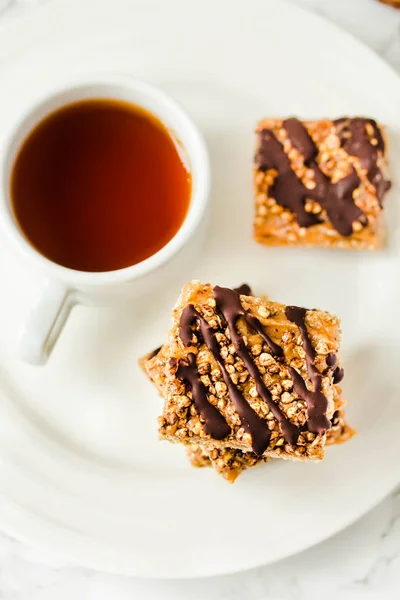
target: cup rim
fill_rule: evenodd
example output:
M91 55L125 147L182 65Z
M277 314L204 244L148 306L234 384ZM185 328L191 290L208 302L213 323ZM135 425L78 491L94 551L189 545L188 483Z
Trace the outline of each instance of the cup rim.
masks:
M159 87L128 75L116 74L108 75L98 74L79 78L53 88L50 92L44 95L19 117L5 143L2 170L3 179L0 200L2 219L9 237L22 255L51 277L55 278L72 286L87 285L99 287L132 281L149 274L165 264L183 248L202 221L208 207L210 188L210 165L207 147L203 137L197 126L182 106ZM56 98L60 95L82 87L95 85L120 85L149 97L173 113L179 121L181 130L185 130L192 140L191 151L182 143L190 162L195 154L197 159L196 187L192 187L188 210L180 227L173 237L159 250L149 257L133 265L116 270L96 272L82 271L59 265L40 253L28 240L18 225L13 213L10 200L10 180L13 164L7 169L11 148L23 125L44 103ZM29 130L30 131L43 119L38 119ZM18 146L18 150L29 133L29 131ZM69 105L68 101L60 107ZM154 110L155 116L162 120ZM142 106L138 101L137 106Z

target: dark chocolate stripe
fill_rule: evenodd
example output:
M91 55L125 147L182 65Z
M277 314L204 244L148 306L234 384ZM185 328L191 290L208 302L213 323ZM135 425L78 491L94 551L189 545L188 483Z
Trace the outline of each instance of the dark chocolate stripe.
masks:
M188 353L188 362L180 361L176 374L179 379L187 383L191 386L194 401L201 417L204 421L204 431L216 440L222 440L231 433L231 429L224 418L215 406L208 401L207 395L207 391L198 374L196 363L196 356L192 353Z
M334 121L343 148L347 153L360 159L361 164L363 168L367 169L367 175L370 182L374 185L379 203L381 207L384 195L391 186L390 181L385 181L381 170L377 165L379 155L378 152L384 153L385 146L382 134L377 124L373 119L358 118L345 118ZM366 129L369 124L373 129L373 137L376 141L376 146L372 145Z
M336 368L333 374L333 383L335 383L336 384L341 382L344 376L344 372L343 368L337 367Z
M304 157L306 165L314 171L316 186L310 193L306 193L306 197L314 199L326 210L328 218L335 229L343 236L350 236L353 232L352 223L359 220L364 226L368 223L366 217L362 210L354 203L353 192L360 184L360 180L354 168L351 173L334 184L329 179L321 170L316 160L318 150L315 144L304 125L296 118L284 120L283 125L293 145Z
M332 225L342 236L347 237L352 235L353 231L353 222L359 222L364 226L368 225L368 220L364 212L354 203L353 194L354 190L359 187L360 183L359 177L354 169L347 176L332 184L321 171L315 169L315 179L324 178L326 183L326 195L321 195L318 201L325 210Z
M298 222L301 227L308 227L320 223L321 219L318 216L306 211L304 206L306 198L313 198L315 195L315 191L306 189L302 182L293 171L288 157L284 151L283 147L270 130L264 130L260 132L261 143L256 158L256 162L261 170L275 169L278 171L278 175L271 189L270 194L276 201L280 205L292 211L296 216Z
M182 312L180 323L180 337L185 345L190 345L192 337L192 326L197 322L200 328L200 333L204 342L213 355L220 368L232 402L238 414L243 426L252 438L252 448L257 454L262 455L269 445L271 433L265 421L259 417L246 400L240 391L233 383L221 357L218 343L215 336L215 331L196 310L193 305L188 305ZM193 399L204 421L204 410L205 402L215 410L221 418L223 418L214 406L209 403L206 394L204 398L205 389L201 381L194 364L190 372L184 371L182 374L178 368L178 376L189 383L192 387ZM208 413L207 428L206 432L215 438L211 430L217 430L216 415L214 411L212 414ZM239 298L238 294L231 290L234 295ZM230 433L230 428L228 433L224 437Z
M324 373L325 374L332 373L333 383L338 383L342 380L344 376L344 372L343 368L339 367L337 364L337 356L333 353L329 353L326 357L327 368Z
M146 360L150 360L156 356L160 352L161 348L161 346L157 348L150 353L149 354L146 358Z
M238 294L243 295L251 296L253 294L249 285L244 283L240 286L234 289Z
M289 367L290 372L294 383L294 387L297 394L306 401L307 405L308 424L308 430L314 433L322 435L330 428L330 423L326 416L327 412L328 404L326 396L322 393L322 376L315 365L315 351L311 343L305 323L306 309L293 306L287 306L285 313L287 318L299 327L306 356L307 371L314 387L313 391L308 390L304 381L297 371L293 368Z
M262 325L259 320L249 313L250 312L245 312L243 315L249 327L257 332L267 344L269 348L274 355L279 357L283 356L283 352L281 347L274 342L273 341L264 330Z
M249 373L256 383L256 388L259 395L268 406L276 419L280 424L283 436L290 444L295 445L299 435L299 429L289 421L279 407L272 398L271 394L262 379L259 371L249 354L242 336L238 332L236 328L236 323L239 317L245 316L245 312L240 302L240 298L232 289L216 286L213 291L217 306L227 323L229 329L232 342L238 355L243 361Z
M335 367L337 363L337 359L336 354L332 353L329 353L326 357L326 363L328 367L333 368Z
M303 155L305 165L314 167L314 162L318 154L318 150L315 144L304 125L296 118L291 118L283 121L283 127L286 131L290 139L293 146Z
M331 421L331 426L333 427L338 425L340 421L340 412L337 410L336 410L333 415Z

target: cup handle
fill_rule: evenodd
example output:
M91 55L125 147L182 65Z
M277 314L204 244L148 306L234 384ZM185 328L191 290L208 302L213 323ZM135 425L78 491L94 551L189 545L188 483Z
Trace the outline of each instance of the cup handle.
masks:
M67 319L72 308L76 302L73 298L72 291L61 284L53 281L47 281L42 289L36 302L29 315L21 333L19 344L19 355L22 360L33 365L44 365L49 357Z

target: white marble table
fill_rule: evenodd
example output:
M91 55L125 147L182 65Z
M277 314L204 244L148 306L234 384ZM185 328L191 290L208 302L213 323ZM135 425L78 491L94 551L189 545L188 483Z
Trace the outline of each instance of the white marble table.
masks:
M0 600L119 600L136 598L142 600L231 600L315 600L322 598L346 600L361 599L398 600L400 596L400 493L389 498L360 521L326 542L297 556L277 564L237 575L196 581L147 581L107 575L55 562L50 555L45 556L5 536L0 535ZM325 16L357 36L385 58L400 72L400 13L381 5L374 0L291 0ZM33 10L40 0L0 0L0 19L17 19L22 11Z

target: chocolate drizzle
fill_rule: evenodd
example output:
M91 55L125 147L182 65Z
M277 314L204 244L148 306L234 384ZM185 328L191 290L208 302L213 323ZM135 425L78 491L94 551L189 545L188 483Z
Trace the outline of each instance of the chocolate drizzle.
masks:
M293 306L287 306L285 313L287 318L298 326L300 330L306 355L306 360L307 370L314 388L314 391L308 390L304 381L299 374L293 367L289 367L296 393L307 402L307 410L308 420L307 422L308 430L314 433L322 435L330 428L330 423L326 416L328 404L327 399L322 391L322 377L315 365L315 352L308 334L305 322L306 309Z
M336 384L341 382L344 376L344 369L338 366L335 370L333 374L333 383Z
M182 312L180 323L180 337L186 346L191 345L192 333L192 326L197 322L204 342L213 355L220 368L232 402L244 427L252 437L252 449L261 456L268 447L271 434L265 421L259 417L246 400L240 391L233 383L220 354L219 346L213 329L207 322L196 310L193 305L188 305ZM204 387L197 372L195 360L189 367L184 367L185 371L178 370L177 377L187 382L192 386L193 399L202 417L206 422L207 428L206 432L216 439L223 439L219 437L215 438L211 430L218 429L213 420L215 416L215 412L221 417L217 409L208 402ZM204 406L205 402L214 409L213 415L208 414L208 422L204 416ZM229 435L230 429L227 424L228 430L223 437ZM238 294L232 290L229 290L238 298ZM200 412L203 407L203 414ZM201 386L199 392L199 382Z
M161 346L157 348L150 353L149 354L146 358L146 360L149 360L155 357L160 352L161 348Z
M257 332L267 344L270 350L278 359L283 357L283 349L270 339L259 320L243 308L237 291L216 286L213 291L218 312L228 327L232 343L238 356L243 362L255 383L258 394L267 405L280 425L283 436L289 444L296 445L300 432L299 428L289 421L273 398L263 381L262 377L248 350L245 342L237 327L238 318L243 318L251 329ZM231 400L245 429L252 436L252 448L258 455L262 455L268 447L271 433L265 420L259 417L241 392L232 381L221 355L215 331L192 305L187 305L181 314L179 335L185 346L191 346L193 342L193 328L197 326L196 332L213 355L219 366ZM297 371L289 367L293 380L296 393L307 402L308 412L308 430L322 435L331 425L326 417L327 400L322 391L322 377L314 365L315 353L308 335L304 320L306 310L295 307L287 307L287 318L296 323L300 329L306 354L307 369L315 391L309 391L304 381ZM205 424L205 431L215 439L222 439L228 436L231 431L229 426L220 413L207 399L207 391L198 374L195 354L190 353L187 361L180 360L177 372L177 377L191 386L194 402Z
M204 428L205 432L217 440L222 440L230 434L231 430L225 419L213 404L209 403L207 396L207 391L204 385L198 376L196 364L196 356L192 353L188 353L187 362L180 361L176 374L178 378L188 383L191 387L196 406L201 416L205 423Z
M243 361L250 375L256 383L256 388L259 395L268 406L275 418L280 424L283 436L290 444L295 445L299 435L299 429L289 421L279 407L272 398L271 394L262 379L257 367L250 356L243 338L238 332L236 328L236 324L239 317L244 316L246 320L249 315L244 310L236 293L228 288L222 288L217 285L214 289L214 296L218 307L228 325L232 342L238 355ZM257 327L262 328L261 324L255 317L251 317L258 323Z
M310 167L313 167L318 153L318 150L314 142L303 124L297 118L291 118L283 121L283 127L286 131L292 144L303 156L305 164Z
M326 357L326 363L328 367L333 368L336 366L337 362L337 358L336 354L332 353L329 353Z
M320 189L319 203L326 211L329 219L334 228L344 237L348 237L352 235L353 231L353 222L359 221L365 227L368 223L367 218L363 211L354 203L353 196L354 190L359 187L360 183L359 177L354 169L345 177L334 184L319 170L315 169L315 178L317 183L316 190Z
M358 220L365 226L367 222L366 217L361 209L354 204L352 193L360 184L360 180L354 168L351 173L334 184L329 179L321 170L316 160L318 149L303 124L296 118L284 120L283 125L293 145L304 157L305 164L314 171L316 186L308 196L317 201L326 211L329 219L337 231L343 236L349 236L353 233L352 223Z
M383 176L382 172L377 163L379 155L378 152L384 153L385 146L381 132L376 123L373 119L359 118L344 118L334 121L342 146L347 153L360 159L361 166L367 170L367 175L370 182L374 185L379 203L381 207L384 195L391 186L390 181L386 181ZM372 128L373 133L370 139L367 130L368 126ZM374 145L371 143L374 139Z
M261 170L275 169L279 172L270 192L279 205L283 206L295 213L298 223L302 227L308 227L322 222L320 217L305 210L305 203L307 199L311 199L319 203L326 212L331 224L342 236L347 237L353 234L353 222L358 221L365 226L368 222L365 214L353 201L353 192L360 184L360 180L354 168L349 175L334 183L322 172L317 162L318 149L305 127L298 119L292 118L284 121L283 126L287 133L293 146L303 155L306 166L314 171L315 185L314 189L308 189L293 171L289 158L284 151L282 144L277 140L272 131L268 130L261 131L260 136L261 144L255 160Z
M283 356L283 352L281 347L275 343L273 341L264 330L259 320L253 316L249 312L245 312L243 315L248 326L259 334L264 341L265 341L273 355L279 357Z
M331 426L334 427L338 425L340 421L340 412L337 410L336 410L333 415L331 421Z
M249 285L244 283L240 286L233 289L240 295L245 295L250 296L253 294Z
M259 169L263 170L274 169L278 170L278 175L271 189L270 193L277 203L287 208L296 214L297 220L301 227L308 227L317 224L321 221L318 216L306 211L304 206L306 198L312 198L312 190L308 190L294 172L291 167L290 161L283 149L283 147L270 130L263 130L260 134L261 143L256 158Z
M337 358L336 354L330 353L326 357L327 368L325 372L326 374L333 370L332 378L334 384L338 383L343 380L344 374L344 369L337 365Z

